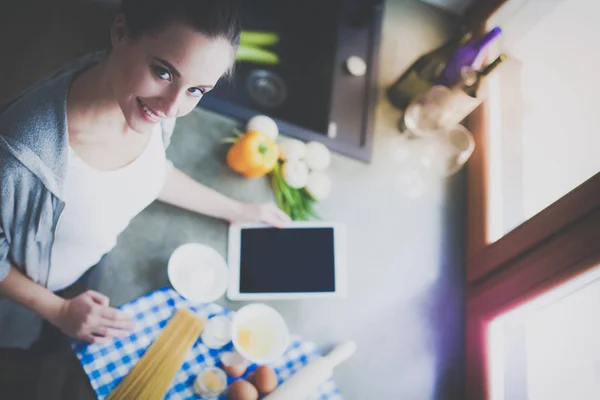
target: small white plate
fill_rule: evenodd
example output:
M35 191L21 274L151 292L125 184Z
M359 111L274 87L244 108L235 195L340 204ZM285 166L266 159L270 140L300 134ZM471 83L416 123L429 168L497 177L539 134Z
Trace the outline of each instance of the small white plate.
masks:
M177 248L170 257L168 264L168 276L171 284L176 291L185 298L193 302L204 303L212 302L222 297L227 289L228 277L228 271L227 264L223 257L212 247L198 243L187 243Z

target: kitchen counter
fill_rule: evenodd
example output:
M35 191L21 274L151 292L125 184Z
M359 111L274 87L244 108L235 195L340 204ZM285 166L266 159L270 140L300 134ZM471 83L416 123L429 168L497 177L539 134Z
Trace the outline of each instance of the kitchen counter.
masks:
M464 258L465 238L464 181L462 173L446 181L434 181L420 199L409 198L396 183L404 168L395 163L389 149L393 139L398 136L396 125L400 114L385 101L383 88L391 84L411 62L423 52L441 43L454 25L453 17L416 0L387 0L382 35L379 84L381 89L376 114L373 161L367 164L334 154L330 173L334 184L332 196L317 207L324 219L344 222L348 228L349 294L346 300L279 301L270 303L284 315L292 332L317 343L325 350L343 339L355 339L358 344L357 353L334 372L335 380L347 400L388 399L462 399L464 351L463 340ZM117 247L107 258L99 289L109 296L113 305L121 304L169 284L166 266L170 254L178 245L193 241L207 244L226 254L227 223L193 214L157 202L141 213L120 237ZM198 108L188 116L179 120L168 155L175 165L207 185L237 199L247 201L272 201L273 195L266 179L246 180L235 175L224 163L225 147L218 142L230 133L237 122ZM233 309L239 309L244 303L230 302L223 298L218 303ZM48 59L57 55L47 50Z
M446 181L435 181L419 199L408 198L395 184L401 167L393 162L389 150L391 141L397 136L396 124L400 114L385 101L384 93L381 89L377 111L373 161L369 165L335 154L330 171L333 182L333 194L317 208L325 219L345 222L348 228L349 296L344 300L268 301L285 316L292 332L317 343L325 349L344 339L355 339L358 344L357 353L335 371L335 380L348 400L383 399L460 399L463 380L463 294L465 233L464 184L462 173ZM208 244L226 256L227 223L218 220L193 214L157 202L141 213L121 236L117 247L109 256L100 287L113 304L120 304L168 284L166 265L170 254L177 246L190 241ZM191 114L179 120L168 154L176 166L207 185L231 197L246 201L273 201L273 195L267 179L245 180L228 169L223 161L227 147L218 143L220 139L230 134L237 122L198 108ZM387 1L382 35L379 85L384 89L422 52L441 43L453 27L452 17L418 1ZM228 301L224 298L217 302L234 310L246 303Z

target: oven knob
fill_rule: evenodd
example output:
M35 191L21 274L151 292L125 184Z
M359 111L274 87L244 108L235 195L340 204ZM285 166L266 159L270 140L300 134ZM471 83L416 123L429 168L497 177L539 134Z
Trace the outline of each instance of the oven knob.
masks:
M333 121L329 123L327 135L329 138L334 139L337 137L337 124Z
M348 71L351 75L359 77L359 76L363 76L366 74L367 66L365 61L361 57L355 56L350 56L346 61L346 67Z

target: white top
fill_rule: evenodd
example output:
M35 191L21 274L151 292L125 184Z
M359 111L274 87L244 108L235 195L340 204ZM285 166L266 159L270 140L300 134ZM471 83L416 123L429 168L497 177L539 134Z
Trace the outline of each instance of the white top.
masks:
M102 257L116 245L118 235L125 229L133 218L157 198L163 186L167 172L173 165L166 160L165 151L161 135L161 130L157 128L152 133L147 147L138 158L126 166L117 170L109 171L96 170L78 157L73 150L69 148L68 170L65 187L65 206L58 225L51 256L51 265L48 282L48 288L53 291L64 289L75 282L90 268L98 263Z

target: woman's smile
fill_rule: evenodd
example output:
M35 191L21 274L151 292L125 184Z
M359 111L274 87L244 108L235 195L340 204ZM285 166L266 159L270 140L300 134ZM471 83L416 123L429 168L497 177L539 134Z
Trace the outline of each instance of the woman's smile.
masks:
M141 113L144 119L150 122L155 123L166 117L164 113L156 111L143 102L140 97L136 97L137 102Z

